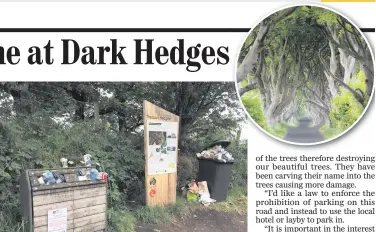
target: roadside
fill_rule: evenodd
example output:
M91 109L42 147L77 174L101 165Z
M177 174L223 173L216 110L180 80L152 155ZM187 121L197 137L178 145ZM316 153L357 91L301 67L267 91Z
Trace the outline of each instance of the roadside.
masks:
M242 215L238 213L234 212L223 212L211 209L212 208L201 208L192 212L192 214L185 218L181 220L175 220L169 223L162 224L158 225L142 224L137 224L135 231L138 232L174 232L178 231L181 232L204 231L212 231L221 232L236 231L240 232L247 231L247 215Z
M181 232L196 231L216 231L220 232L235 231L247 231L247 199L244 188L235 187L229 191L227 199L225 202L214 203L207 207L195 202L188 202L186 199L179 197L176 204L165 207L156 207L150 208L146 207L142 207L136 210L134 214L136 217L134 228L135 232L173 232L177 231Z

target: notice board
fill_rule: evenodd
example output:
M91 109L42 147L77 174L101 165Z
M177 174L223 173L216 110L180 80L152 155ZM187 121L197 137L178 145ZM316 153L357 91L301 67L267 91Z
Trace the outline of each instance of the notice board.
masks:
M147 101L144 101L144 140L145 162L145 176L146 202L148 206L167 205L176 201L177 170L178 152L179 124L179 117Z

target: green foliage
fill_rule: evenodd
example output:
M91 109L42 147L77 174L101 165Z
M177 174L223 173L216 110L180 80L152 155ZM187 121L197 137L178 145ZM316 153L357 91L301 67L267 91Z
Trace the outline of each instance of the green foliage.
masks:
M358 120L364 109L362 106L354 97L350 92L346 90L342 90L340 95L332 99L331 106L331 111L329 115L331 122L333 128L341 129L343 131L347 129L354 123Z
M337 14L334 12L323 8L317 7L312 7L312 14L314 18L316 18L318 23L320 24L324 24L331 25L338 24L337 18L338 18Z
M279 138L283 138L285 137L287 133L287 129L288 125L285 123L282 122L280 123L275 124L271 131L271 133L275 136Z
M248 76L240 82L240 84L242 87L246 87L248 84L248 79L252 80L254 77L251 73L249 74L248 75Z
M262 128L269 133L275 136L280 138L284 138L287 132L287 127L288 125L284 123L278 123L272 127L267 124L265 115L263 109L263 103L262 103L260 91L257 89L255 90L251 90L244 94L241 98L243 104L251 118Z
M19 177L24 168L30 167L30 163L29 163L32 158L32 156L20 146L17 142L19 139L20 133L14 129L14 125L3 122L0 121L0 163L2 164L0 167L0 202L2 207L6 208L11 211L18 207L19 199L17 194L19 191ZM20 214L16 214L18 218Z
M258 89L256 90L248 91L248 92L244 94L241 98L241 100L249 115L257 124L265 130L268 131L270 130L266 122L266 118L263 111L263 103L261 97L260 91Z
M238 145L234 140L231 145L228 148L228 150L233 156L236 161L233 165L232 171L231 182L233 186L247 186L248 174L248 164L247 160L248 156L247 147L247 141L239 141Z
M249 34L244 42L243 47L243 49L248 47L248 46L252 44L257 36L257 33L259 29L259 26L258 26L253 30L251 30L253 31Z
M177 165L178 171L177 173L178 177L178 181L177 185L179 190L184 187L193 180L196 180L198 175L198 162L195 155L193 154L191 155L181 155L179 158L178 167Z
M350 87L361 93L365 98L366 102L368 101L369 97L366 93L366 76L364 72L363 71L359 71L356 75L356 78L351 78L349 83Z
M320 128L320 132L324 137L325 139L329 139L333 138L339 134L343 132L343 130L341 129L336 128L332 128L328 125L325 125Z
M340 90L340 94L336 97L332 99L331 104L331 111L329 115L331 123L331 127L325 127L321 128L323 133L326 138L332 138L346 130L350 127L359 119L363 112L364 108L356 99L351 92L341 86ZM349 83L350 87L362 93L366 99L367 102L368 97L365 93L366 89L366 85L365 76L364 72L361 71L357 73L356 78L352 78Z
M2 206L7 208L8 212L12 212L13 220L20 220L19 209L19 176L22 171L29 168L39 168L46 169L60 166L59 161L60 157L66 157L78 164L84 154L88 153L93 155L93 160L100 163L105 171L109 173L110 199L110 207L124 203L125 200L130 200L137 201L140 205L144 200L144 169L143 152L134 148L124 136L117 136L110 131L105 129L103 125L97 125L85 122L81 123L77 123L68 128L50 127L49 131L45 123L34 120L34 122L28 122L28 128L15 125L14 122L0 122L0 158L6 165L1 167L0 195L1 197L0 201Z

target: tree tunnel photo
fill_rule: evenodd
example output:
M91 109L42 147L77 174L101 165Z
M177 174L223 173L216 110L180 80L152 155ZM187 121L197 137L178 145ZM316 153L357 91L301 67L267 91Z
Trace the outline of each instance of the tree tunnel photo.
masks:
M248 35L238 55L236 75L236 83L242 104L253 121L268 133L287 142L299 144L314 144L328 141L337 137L352 127L361 117L369 104L373 91L374 73L372 51L361 31L346 18L328 9L315 6L298 6L284 9L273 14L261 21Z

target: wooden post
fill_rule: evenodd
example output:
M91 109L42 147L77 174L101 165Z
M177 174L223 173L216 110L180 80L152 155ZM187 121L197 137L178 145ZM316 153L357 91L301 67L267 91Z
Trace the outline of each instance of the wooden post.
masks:
M147 206L161 206L177 202L176 201L177 173L178 147L179 129L179 117L145 100L143 104L144 110L144 140L145 162L145 180L146 202Z

